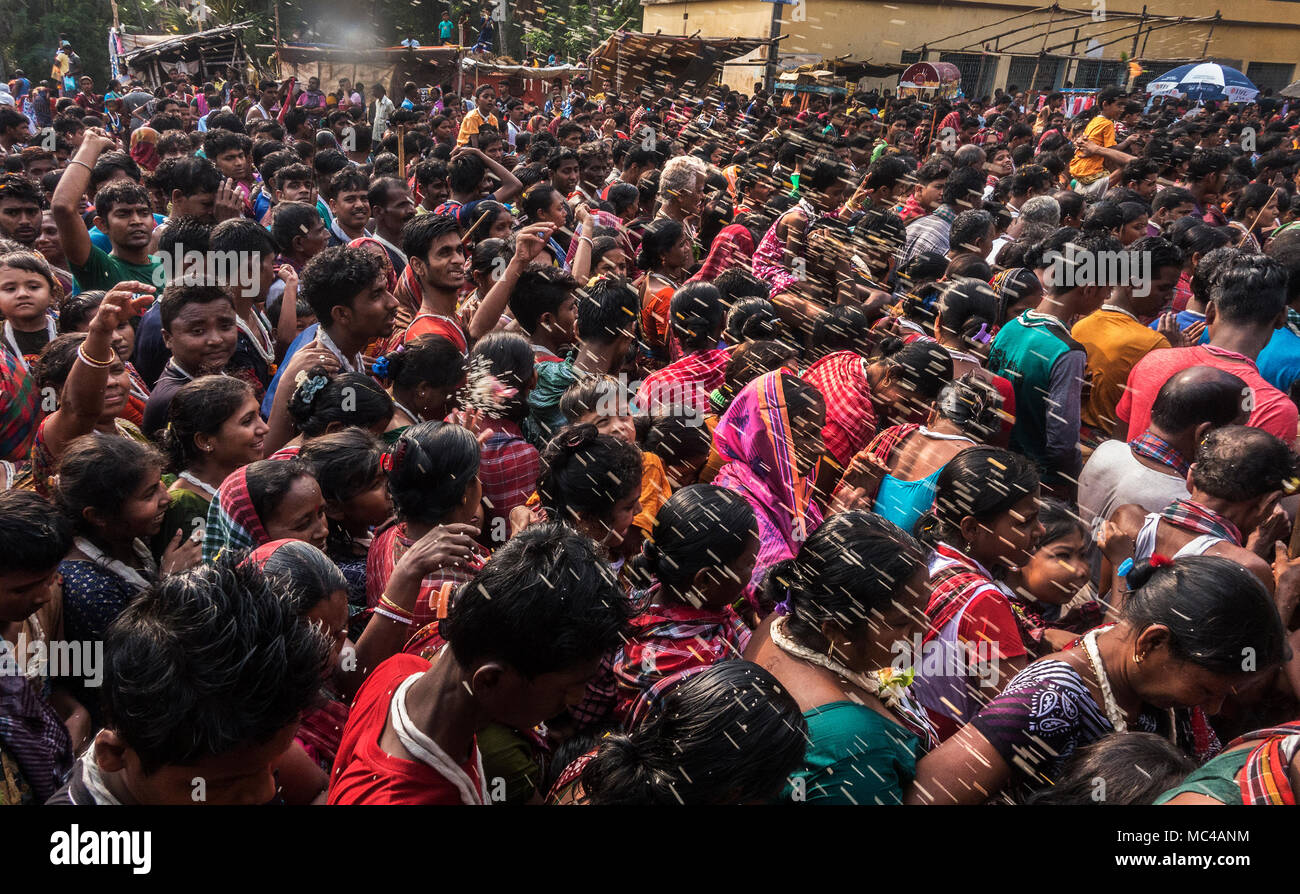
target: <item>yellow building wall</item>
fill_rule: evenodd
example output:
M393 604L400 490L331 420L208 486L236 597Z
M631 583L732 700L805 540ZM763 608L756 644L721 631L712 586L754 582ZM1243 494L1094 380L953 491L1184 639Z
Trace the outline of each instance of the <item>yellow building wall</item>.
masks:
M996 34L1038 21L1047 22L1047 11L994 26L1021 10L1042 7L1044 0L1002 0L996 3L910 0L802 0L802 6L781 6L782 53L813 54L824 58L845 57L856 61L899 62L902 51L918 49L925 43L930 51L979 52L981 40L988 50L1035 56L1044 45L1041 29L996 38ZM1193 17L1223 15L1211 32L1211 23L1185 23L1141 33L1137 57L1154 60L1212 57L1241 61L1243 70L1250 62L1300 62L1300 3L1269 0L1147 0L1148 14ZM698 0L686 3L645 0L643 31L708 36L766 37L769 33L772 5L761 0ZM1102 43L1124 38L1102 48L1100 58L1114 60L1133 52L1132 29L1124 29L1122 20L1106 18L1106 12L1141 12L1143 3L1132 0L1098 0L1100 21L1092 21L1093 0L1075 0L1062 6L1089 11L1090 17L1071 20L1067 26L1060 23L1045 43L1048 47L1071 40L1078 29L1078 44L1055 49L1054 53L1084 55L1090 36ZM724 81L746 90L763 70L760 66L729 66ZM1039 37L1012 46L1035 32ZM985 25L972 33L949 37Z

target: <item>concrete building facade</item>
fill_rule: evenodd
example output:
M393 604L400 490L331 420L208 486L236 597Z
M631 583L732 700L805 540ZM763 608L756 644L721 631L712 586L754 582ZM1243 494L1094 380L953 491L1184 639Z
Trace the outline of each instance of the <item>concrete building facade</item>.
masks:
M799 0L775 5L779 15L780 61L786 66L837 58L878 63L908 63L921 60L954 62L962 72L964 93L978 97L1012 85L1043 90L1070 85L1081 89L1129 82L1128 60L1136 58L1145 68L1136 85L1186 61L1213 60L1242 70L1259 86L1278 90L1296 78L1300 52L1300 0L1080 0L1068 0L1055 6L1034 0ZM773 3L763 0L643 0L643 31L711 37L770 37L773 32ZM724 68L723 82L747 92L764 77L766 47ZM863 82L865 86L890 86L889 80Z

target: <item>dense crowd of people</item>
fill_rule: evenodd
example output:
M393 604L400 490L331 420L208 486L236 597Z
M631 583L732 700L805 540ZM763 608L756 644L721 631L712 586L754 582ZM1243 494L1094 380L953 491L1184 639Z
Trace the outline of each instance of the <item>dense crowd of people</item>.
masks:
M404 86L399 103L380 84L189 81L34 85L19 73L0 108L0 455L0 803L583 804L1294 803L1300 787L1300 560L1292 557L1300 338L1300 113L1267 95L1250 104L1147 102L1108 85L1074 118L1060 95L1009 90L978 101L859 93L839 99L654 83L623 95L576 80L527 99L501 83Z

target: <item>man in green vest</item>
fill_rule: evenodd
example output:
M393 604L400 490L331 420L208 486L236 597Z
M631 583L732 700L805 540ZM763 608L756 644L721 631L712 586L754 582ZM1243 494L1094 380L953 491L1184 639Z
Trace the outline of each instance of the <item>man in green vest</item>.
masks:
M1082 464L1079 439L1082 392L1085 379L1086 349L1069 335L1073 321L1098 309L1110 293L1110 285L1104 281L1108 258L1124 249L1117 239L1107 236L1079 238L1049 260L1048 283L1039 306L1006 323L997 334L989 359L988 369L1009 379L1015 391L1016 415L1010 446L1037 462L1044 471L1044 484L1071 496Z

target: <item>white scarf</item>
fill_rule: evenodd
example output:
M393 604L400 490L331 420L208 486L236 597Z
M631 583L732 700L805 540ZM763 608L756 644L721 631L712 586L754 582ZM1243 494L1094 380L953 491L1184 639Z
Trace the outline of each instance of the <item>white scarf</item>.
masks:
M406 696L412 685L427 672L412 674L399 686L391 699L390 722L402 745L417 760L433 769L454 785L459 791L462 803L473 806L487 804L487 797L481 755L476 746L475 751L479 781L477 785L445 751L430 737L413 724L406 709Z
M95 545L83 537L76 537L73 544L91 561L119 577L138 590L145 590L151 583L143 577L138 570L117 559L110 559ZM139 538L132 540L132 548L150 578L157 575L157 567L148 548Z

